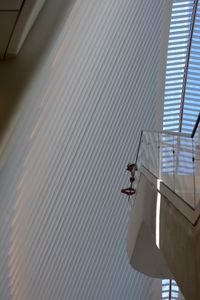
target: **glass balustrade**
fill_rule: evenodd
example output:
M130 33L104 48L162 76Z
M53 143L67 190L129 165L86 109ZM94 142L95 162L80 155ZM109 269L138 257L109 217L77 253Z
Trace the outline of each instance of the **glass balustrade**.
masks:
M169 187L174 192L179 196L189 205L194 208L199 204L200 200L200 139L195 137L192 139L189 135L160 132L147 131L143 131L141 139L140 148L137 161L138 167L143 166L147 169Z

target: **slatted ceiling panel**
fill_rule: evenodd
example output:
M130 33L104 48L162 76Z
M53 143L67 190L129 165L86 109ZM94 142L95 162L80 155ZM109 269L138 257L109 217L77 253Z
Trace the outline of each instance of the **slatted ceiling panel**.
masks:
M166 279L164 280L163 281L162 298L162 300L174 300L179 299L179 291L175 281L173 280L171 281L167 279ZM171 286L171 295L169 291L170 289L170 284Z
M7 212L0 219L0 257L7 257L0 260L0 295L5 299L19 300L36 299L52 300L97 299L155 299L149 293L154 280L134 271L129 264L126 252L128 209L127 199L120 195L120 188L128 183L124 169L127 163L134 159L138 143L138 138L142 127L151 128L155 126L155 103L157 87L157 75L159 60L160 37L163 3L151 0L141 6L141 1L122 0L92 1L76 1L69 17L64 19L59 33L55 38L45 59L38 69L23 97L15 127L4 149L5 159L0 177L1 189L1 211ZM32 33L38 36L38 30L43 30L42 15L40 22ZM21 60L26 53L27 45L22 51ZM49 1L44 9L48 9Z
M173 2L170 29L168 48L168 53L166 70L165 89L165 97L164 95L165 108L170 107L172 114L169 112L166 113L166 108L164 111L163 128L166 130L178 131L179 127L179 115L177 112L176 116L173 112L177 110L178 106L180 108L182 89L184 70L186 59L191 23L192 14L194 1L182 1L174 0Z
M191 133L198 115L200 110L200 34L199 36L200 30L200 6L198 3L193 33L192 40L190 58L189 62L188 75L185 97L184 106L183 120L182 127L182 131L189 133Z
M181 99L183 80L183 75L185 71L187 47L189 46L189 33L191 30L192 12L192 8L194 5L194 1L186 1L181 4L174 0L170 32L170 36L168 50L168 58L166 74L165 97L165 106L167 109L168 101L173 100L175 106L180 105ZM183 108L182 125L181 131L191 133L196 119L198 115L200 108L199 95L200 97L199 72L200 68L199 53L199 36L200 28L199 5L198 4L193 33L187 75L187 79L185 91L183 97L184 104ZM164 112L164 128L175 131L179 130L180 115L173 115L174 108L172 102L171 103L170 107L172 110L172 114L169 112ZM180 20L181 13L183 14L181 17L183 20ZM184 20L184 16L184 14L187 18ZM174 121L174 128L172 125ZM178 82L174 81L177 80L178 78ZM187 16L188 11L188 17Z

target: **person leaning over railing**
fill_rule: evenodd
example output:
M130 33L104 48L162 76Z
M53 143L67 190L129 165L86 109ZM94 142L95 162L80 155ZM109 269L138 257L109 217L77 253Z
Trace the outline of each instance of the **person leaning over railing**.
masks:
M135 172L137 171L137 167L135 163L130 163L129 165L128 163L127 170L128 171L131 173L130 182L131 183L130 187L122 189L121 188L121 193L128 195L126 196L131 196L135 194L136 190L132 187L133 183L135 180Z

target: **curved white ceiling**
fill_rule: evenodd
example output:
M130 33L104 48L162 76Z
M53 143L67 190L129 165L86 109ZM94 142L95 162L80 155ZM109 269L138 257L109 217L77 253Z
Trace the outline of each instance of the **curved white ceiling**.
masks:
M120 188L129 182L125 169L128 162L134 160L141 127L154 128L156 121L156 107L158 66L160 57L160 36L164 1L155 1L109 0L103 1L77 0L72 7L70 14L63 17L60 29L54 37L42 62L37 68L21 99L21 103L3 144L0 165L1 202L0 227L0 294L2 300L36 300L43 299L54 300L91 299L102 300L155 299L151 288L153 280L135 272L129 265L126 250L128 211L127 199L120 195ZM28 47L37 47L30 42L36 38L41 39L45 22L50 22L43 17L52 11L54 1L48 1L19 59L23 59ZM57 2L64 5L65 0Z

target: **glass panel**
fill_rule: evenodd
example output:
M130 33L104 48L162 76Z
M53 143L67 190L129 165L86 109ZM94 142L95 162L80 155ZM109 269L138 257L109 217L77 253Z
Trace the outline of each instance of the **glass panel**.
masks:
M158 178L159 178L159 172L160 160L159 162L160 154L160 150L159 143L160 145L159 137L159 133L155 132L151 132L145 131L143 134L139 155L139 163L142 167L142 165ZM139 169L139 164L138 167Z
M191 139L190 136L177 134L163 133L148 131L144 131L141 141L137 164L139 170L141 166L143 166L158 178L162 180L165 184L167 186L179 196L188 204L195 209L196 202L200 204L200 141L199 134L195 139Z
M158 133L154 132L154 134L153 132L149 138L149 146L148 144L149 150L149 169L151 173L155 175L155 176L159 178L159 139Z
M193 146L194 152L194 164L195 182L195 202L196 206L198 206L200 202L200 131L199 126L197 130L197 131L194 137L194 148Z
M175 190L176 194L177 194L193 208L195 207L194 188L194 170L193 149L193 143L191 138L179 137L175 137L175 177L174 175L175 181Z
M149 168L148 161L148 156L149 150L148 143L149 137L147 136L149 136L148 132L144 132L143 135L141 143L142 147L141 151L140 152L140 158L141 156L140 162L141 166L143 166L147 168L147 169Z
M161 135L160 150L161 156L160 177L165 184L172 190L174 191L174 136L171 136L163 134Z

